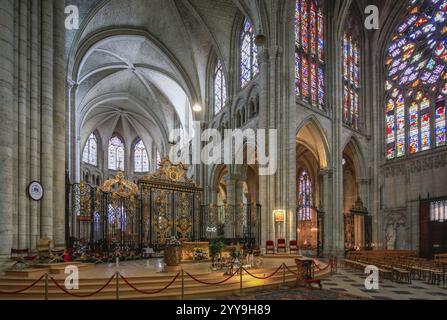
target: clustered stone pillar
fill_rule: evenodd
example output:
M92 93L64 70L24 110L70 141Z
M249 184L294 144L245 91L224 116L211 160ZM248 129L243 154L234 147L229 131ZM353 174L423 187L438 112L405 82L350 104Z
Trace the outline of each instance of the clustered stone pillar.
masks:
M0 203L0 256L6 256L13 244L13 213L15 210L15 204L13 194L13 160L14 149L13 138L14 126L12 113L13 109L14 66L14 9L13 0L0 0L0 42L1 46L0 55L0 115L1 119L0 124Z
M47 235L56 244L64 244L65 207L65 122L64 11L64 1L48 0L16 0L0 0L0 118L0 258L8 257L11 248L27 248L34 250L38 238ZM27 188L31 181L40 181L44 188L44 199L40 202L34 202L28 197Z

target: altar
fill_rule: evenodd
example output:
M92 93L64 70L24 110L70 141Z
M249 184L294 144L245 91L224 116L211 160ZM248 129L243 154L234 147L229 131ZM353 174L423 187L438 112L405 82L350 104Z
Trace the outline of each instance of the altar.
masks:
M210 255L209 242L183 242L181 257L182 262L202 261L206 261L210 260Z

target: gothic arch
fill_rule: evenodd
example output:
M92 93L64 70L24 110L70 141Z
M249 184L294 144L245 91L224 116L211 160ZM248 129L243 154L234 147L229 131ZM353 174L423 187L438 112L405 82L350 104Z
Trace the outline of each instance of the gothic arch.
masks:
M356 174L359 180L360 179L367 179L367 169L366 167L364 155L361 148L357 138L353 135L347 141L343 147L343 151L349 151L352 159Z
M230 174L230 169L228 166L219 164L220 165L215 165L210 172L210 185L209 183L211 196L208 202L217 204L218 202L218 195L223 191L222 188L221 183L224 178L229 174ZM225 192L226 194L226 189Z
M319 163L319 165L322 170L328 168L330 165L330 159L329 146L327 136L324 132L315 116L313 115L303 121L298 128L296 136L297 142L305 145L308 149L312 151Z

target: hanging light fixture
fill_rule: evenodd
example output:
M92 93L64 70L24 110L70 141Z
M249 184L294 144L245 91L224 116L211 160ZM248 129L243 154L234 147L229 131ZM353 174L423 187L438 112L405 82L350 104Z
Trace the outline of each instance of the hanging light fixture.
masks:
M202 106L201 105L197 103L197 105L196 103L193 107L193 111L198 113L199 112L203 111L202 110Z

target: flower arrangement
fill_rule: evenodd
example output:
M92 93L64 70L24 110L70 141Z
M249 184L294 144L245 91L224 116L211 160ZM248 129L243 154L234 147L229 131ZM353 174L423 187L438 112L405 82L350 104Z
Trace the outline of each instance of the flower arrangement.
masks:
M193 251L194 256L194 260L199 261L205 260L207 257L207 252L200 248L194 248Z
M182 246L182 242L178 240L175 236L172 236L172 237L166 240L166 246L169 247L180 247Z

